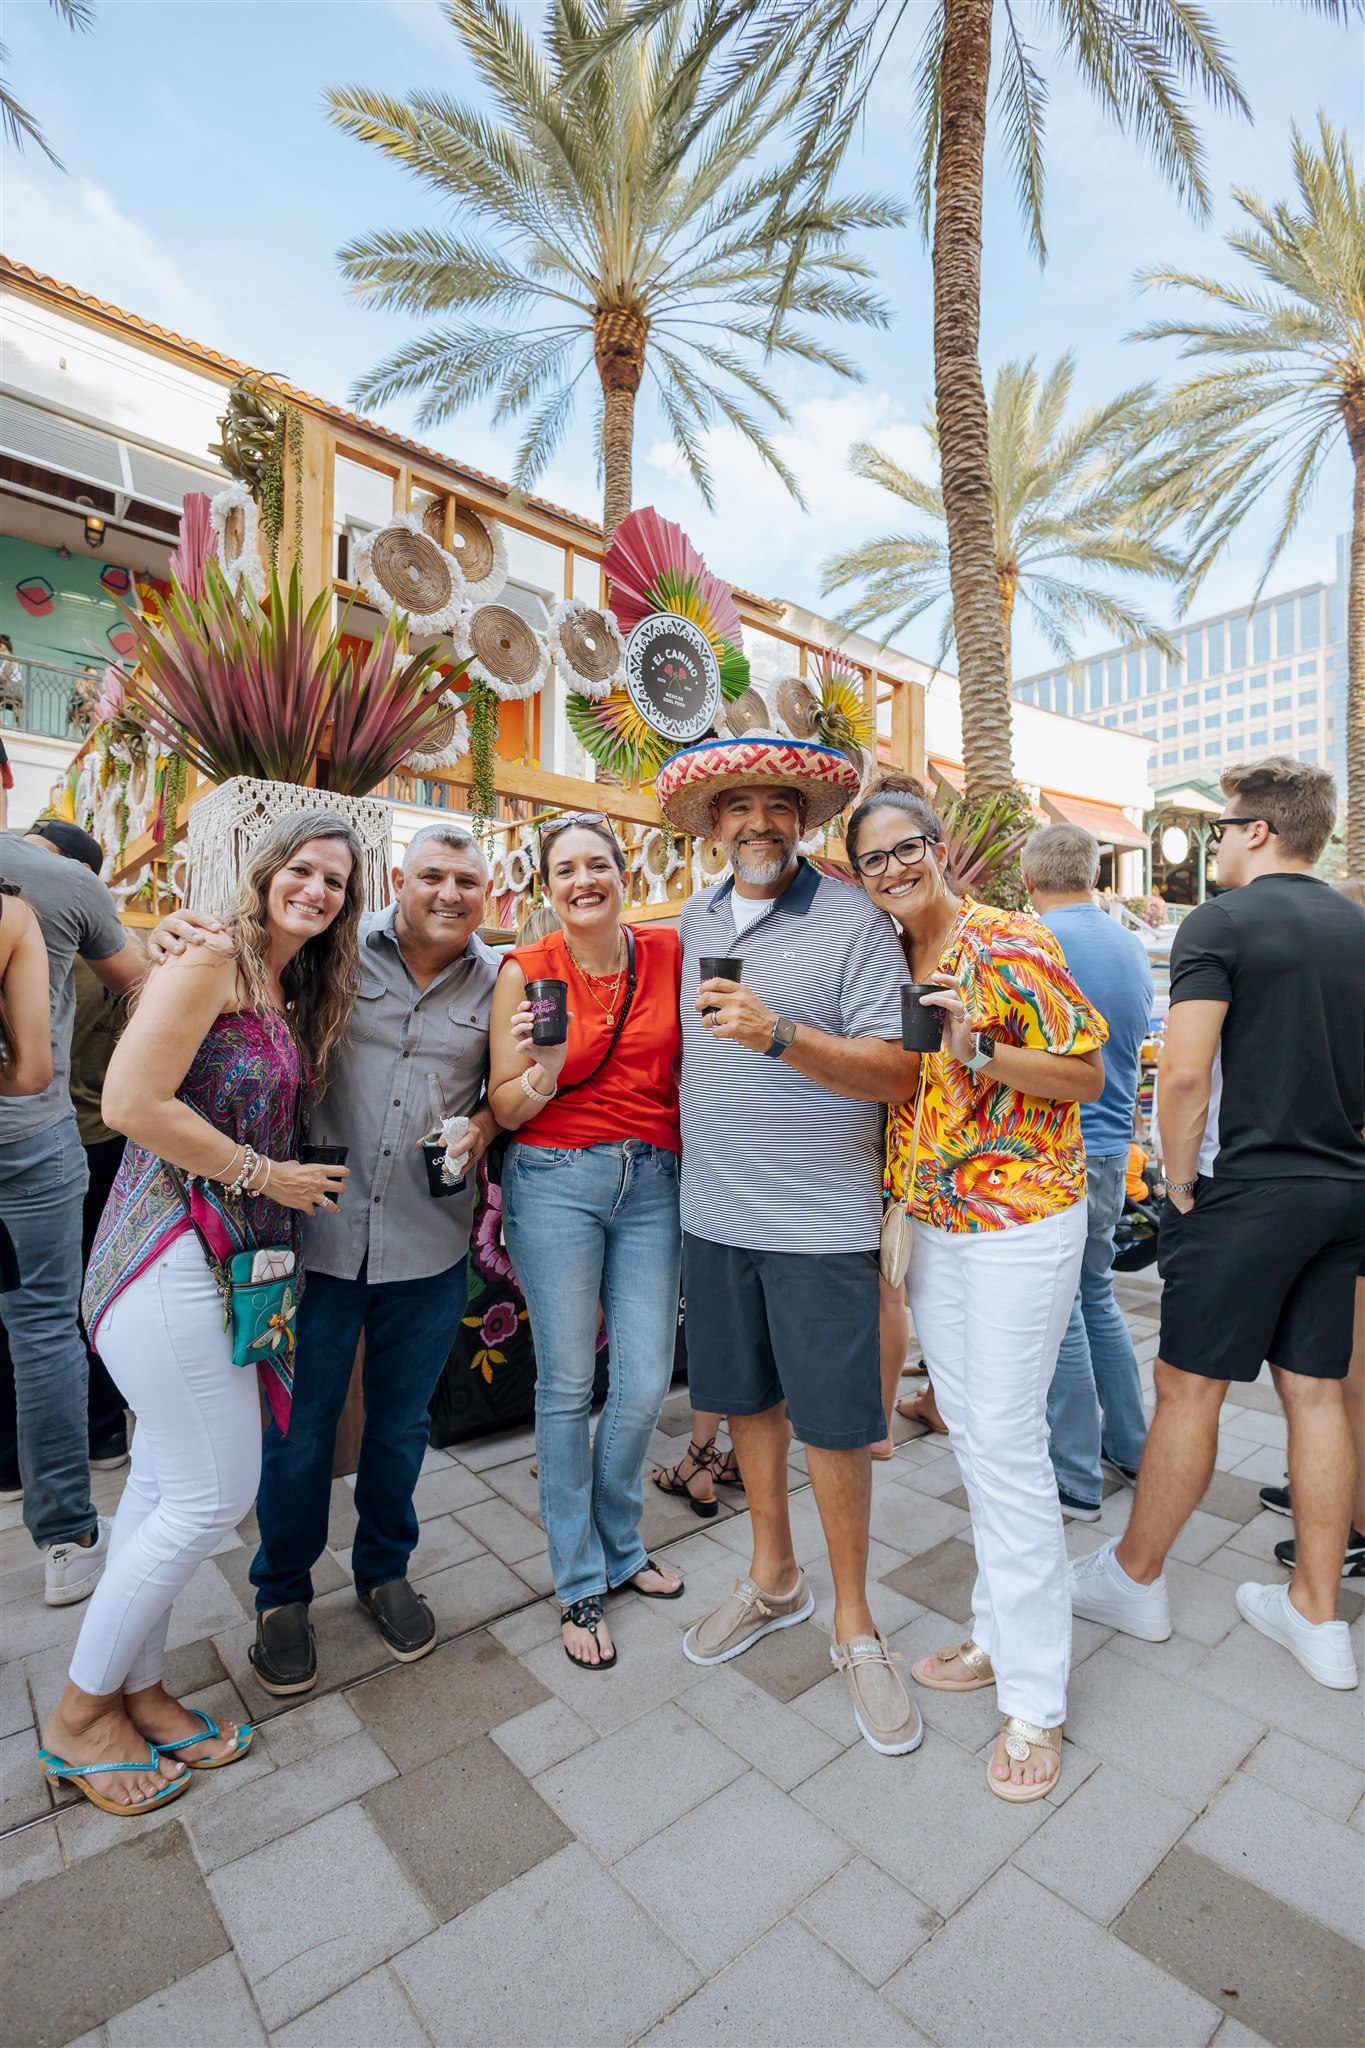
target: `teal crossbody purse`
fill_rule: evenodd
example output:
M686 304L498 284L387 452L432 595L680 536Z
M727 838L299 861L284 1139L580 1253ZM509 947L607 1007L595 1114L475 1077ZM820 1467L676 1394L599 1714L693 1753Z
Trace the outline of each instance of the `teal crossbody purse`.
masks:
M224 1328L231 1331L233 1361L237 1366L270 1365L292 1369L298 1290L295 1253L290 1247L277 1246L248 1249L230 1255L226 1263L218 1257L194 1215L189 1190L179 1170L164 1162L214 1276L224 1303Z

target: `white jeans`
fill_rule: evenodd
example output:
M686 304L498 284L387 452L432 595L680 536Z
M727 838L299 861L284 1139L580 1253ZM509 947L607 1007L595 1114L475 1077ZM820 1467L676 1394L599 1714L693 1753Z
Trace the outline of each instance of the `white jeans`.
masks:
M98 1350L136 1419L130 1474L111 1531L108 1563L87 1608L70 1669L71 1682L91 1695L136 1691L160 1681L172 1605L200 1563L251 1508L260 1474L262 1430L256 1370L234 1366L220 1296L196 1236L186 1233L118 1296L98 1326Z
M1084 1198L1056 1216L991 1232L949 1232L916 1222L908 1278L909 1306L968 1495L978 1570L973 1595L973 1637L991 1657L1001 1711L1044 1727L1060 1726L1065 1718L1072 1621L1062 1517L1048 1449L1045 1402L1077 1287L1087 1232L1087 1204Z

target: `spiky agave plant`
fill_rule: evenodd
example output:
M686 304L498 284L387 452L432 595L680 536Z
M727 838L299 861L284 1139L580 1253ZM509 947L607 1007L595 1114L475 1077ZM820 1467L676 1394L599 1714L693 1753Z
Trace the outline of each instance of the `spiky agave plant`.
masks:
M359 668L342 642L348 614L329 624L331 592L322 592L306 610L296 567L284 592L274 574L264 605L245 586L231 591L216 560L204 563L202 595L195 601L174 579L159 625L121 606L136 641L137 670L126 686L129 701L160 745L188 760L208 779L217 783L238 775L299 784L314 766L329 722L333 728L331 786L349 795L374 787L427 735L444 681L427 648L398 668L397 649L404 622L392 619Z

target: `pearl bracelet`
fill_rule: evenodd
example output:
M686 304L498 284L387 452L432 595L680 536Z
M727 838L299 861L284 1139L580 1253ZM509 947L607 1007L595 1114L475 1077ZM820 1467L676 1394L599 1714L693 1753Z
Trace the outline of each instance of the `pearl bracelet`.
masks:
M531 1070L527 1069L520 1075L520 1080L523 1091L536 1102L543 1104L553 1100L558 1091L556 1087L552 1087L548 1094L541 1091L535 1087L530 1078Z

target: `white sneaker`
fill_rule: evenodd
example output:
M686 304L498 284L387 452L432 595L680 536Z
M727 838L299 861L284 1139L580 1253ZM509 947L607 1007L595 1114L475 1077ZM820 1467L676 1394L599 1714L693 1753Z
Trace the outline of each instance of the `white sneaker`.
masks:
M1306 1620L1291 1603L1287 1584L1239 1583L1235 1597L1238 1611L1248 1623L1290 1652L1309 1675L1323 1686L1335 1689L1354 1689L1358 1684L1358 1674L1347 1622L1338 1619L1316 1625Z
M1091 1554L1071 1561L1070 1580L1073 1614L1154 1643L1168 1639L1172 1633L1168 1591L1163 1573L1149 1586L1140 1585L1123 1572L1114 1555L1117 1538Z
M98 1581L107 1561L111 1521L101 1516L97 1522L94 1543L84 1547L74 1540L47 1546L45 1553L45 1600L47 1605L58 1606L77 1603L89 1597Z

